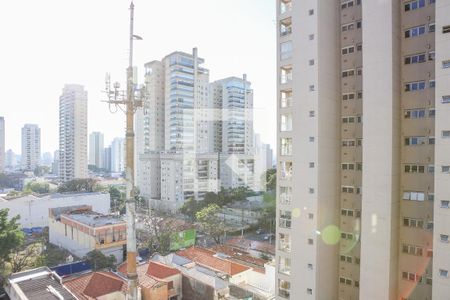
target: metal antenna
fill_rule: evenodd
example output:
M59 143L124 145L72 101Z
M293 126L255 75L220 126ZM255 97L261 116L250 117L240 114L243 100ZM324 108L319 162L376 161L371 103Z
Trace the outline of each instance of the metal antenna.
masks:
M127 300L136 300L140 299L138 292L138 287L137 264L136 259L137 255L136 242L136 230L135 226L136 214L136 205L135 201L136 193L134 178L134 115L137 108L142 106L143 93L136 90L133 80L133 43L134 39L141 40L141 37L133 34L134 16L134 5L132 1L130 5L130 10L129 63L127 70L127 86L126 91L120 89L120 84L115 82L112 90L111 82L109 74L106 75L106 88L105 92L108 98L107 102L109 106L113 105L118 108L125 112L126 116L126 209L127 233L127 273L128 283Z

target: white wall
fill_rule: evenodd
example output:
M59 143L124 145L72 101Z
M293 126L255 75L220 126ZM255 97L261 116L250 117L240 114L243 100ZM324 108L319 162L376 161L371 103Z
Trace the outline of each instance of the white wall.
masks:
M42 197L38 197L31 195L19 198L8 200L0 199L0 209L9 208L9 218L17 215L21 215L19 222L23 228L40 227L45 227L49 225L48 223L49 209L52 208L62 207L78 205L87 205L92 206L93 210L100 213L105 214L109 213L110 209L110 197L109 193L104 194L100 193L86 193L82 194L54 194Z

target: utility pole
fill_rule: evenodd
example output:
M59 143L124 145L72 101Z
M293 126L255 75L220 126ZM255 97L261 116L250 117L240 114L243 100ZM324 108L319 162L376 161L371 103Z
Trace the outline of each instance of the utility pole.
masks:
M141 40L142 38L133 34L134 16L134 5L131 1L130 8L130 24L129 47L129 62L127 70L127 87L126 91L120 90L120 83L115 82L112 90L111 87L109 73L106 78L106 93L108 98L107 102L111 111L111 104L123 111L126 115L126 208L127 234L127 273L128 283L127 300L137 300L141 298L138 294L138 285L137 266L136 259L137 255L136 242L136 229L135 225L136 215L136 192L134 180L134 116L136 109L142 105L142 93L136 94L133 78L133 43L134 39Z

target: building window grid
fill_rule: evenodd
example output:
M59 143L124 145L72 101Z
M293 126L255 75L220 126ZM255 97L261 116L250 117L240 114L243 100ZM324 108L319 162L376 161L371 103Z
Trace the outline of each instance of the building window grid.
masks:
M405 12L416 10L421 8L425 7L425 0L415 0L413 1L412 1L405 3L404 8Z

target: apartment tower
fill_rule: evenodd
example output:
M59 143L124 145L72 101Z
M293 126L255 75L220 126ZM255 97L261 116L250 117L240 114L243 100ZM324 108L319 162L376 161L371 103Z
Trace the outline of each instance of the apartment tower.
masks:
M84 178L88 177L87 136L87 91L85 91L83 86L74 84L66 84L59 101L59 143L60 147L59 152L59 179L64 182L77 178Z
M89 165L93 165L97 167L98 168L104 168L104 135L100 132L92 132L89 137Z
M32 124L25 124L22 130L22 157L21 162L23 170L34 171L36 167L40 165L41 159L41 131L38 125Z
M277 0L278 135L277 288L277 299L384 299L421 300L446 299L450 293L450 203L450 103L450 0L377 1L361 0L333 0L313 1Z

